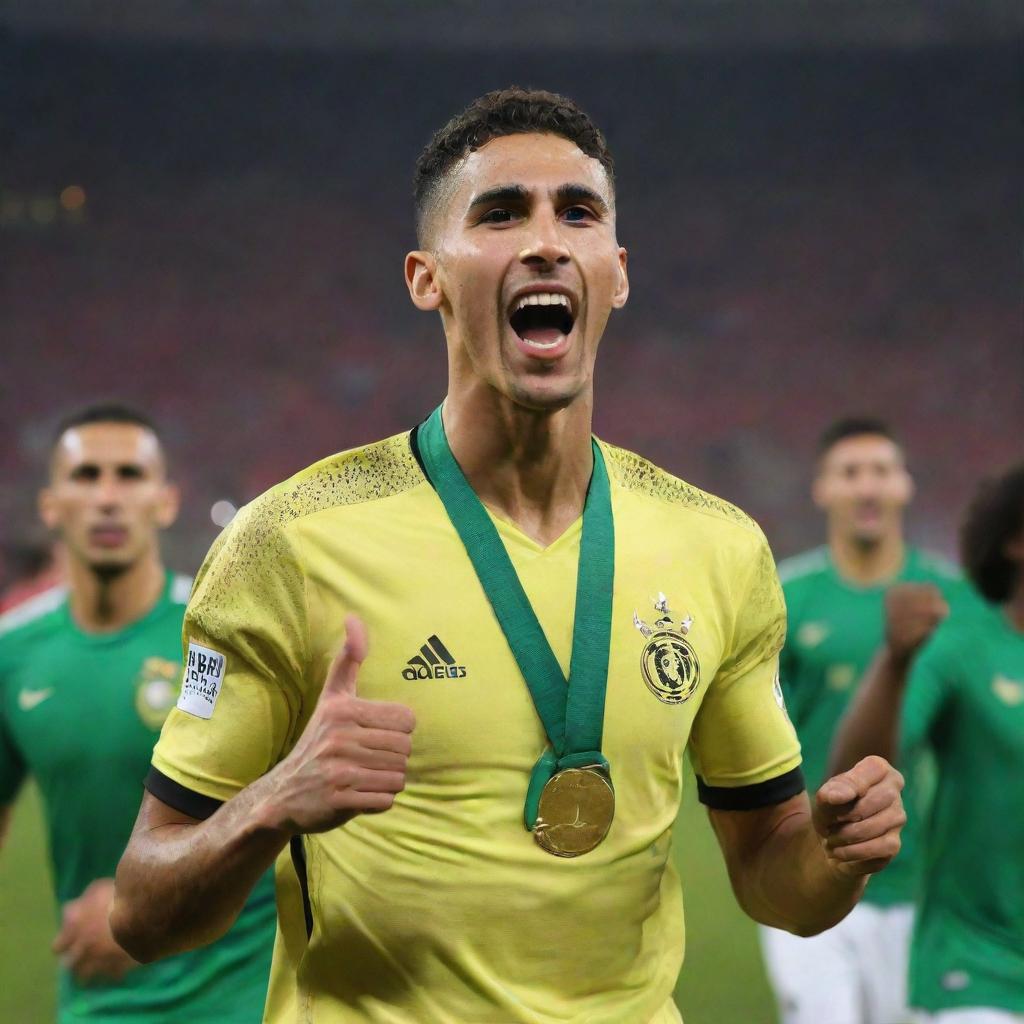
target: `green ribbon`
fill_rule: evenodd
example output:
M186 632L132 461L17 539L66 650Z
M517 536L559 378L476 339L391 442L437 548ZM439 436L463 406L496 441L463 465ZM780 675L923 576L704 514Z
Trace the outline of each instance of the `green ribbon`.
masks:
M596 766L610 774L609 764L601 752L610 642L614 564L614 529L608 475L599 445L592 439L594 466L584 509L578 571L570 673L567 682L491 518L466 479L447 442L440 407L418 429L416 439L426 472L465 548L528 687L550 743L533 768L527 790L524 814L525 828L532 830L536 822L541 791L552 776L563 769Z

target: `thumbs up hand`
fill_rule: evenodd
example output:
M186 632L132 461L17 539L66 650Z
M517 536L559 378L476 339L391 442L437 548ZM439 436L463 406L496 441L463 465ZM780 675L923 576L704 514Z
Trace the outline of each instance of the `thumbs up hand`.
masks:
M272 810L270 816L282 830L292 834L325 832L343 824L359 813L385 811L393 805L396 794L403 789L415 718L411 710L403 705L364 699L357 696L357 673L367 654L366 627L355 614L346 618L346 641L330 667L316 707L295 747L266 777L269 784L265 798Z

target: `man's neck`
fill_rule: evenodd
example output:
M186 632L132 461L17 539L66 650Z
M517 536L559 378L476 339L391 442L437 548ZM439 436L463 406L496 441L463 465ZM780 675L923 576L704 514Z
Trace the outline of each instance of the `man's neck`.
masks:
M893 531L871 544L860 543L853 539L832 534L829 538L829 547L836 570L843 579L860 586L868 586L886 582L896 577L903 567L906 556L906 549L901 532Z
M146 615L158 601L165 585L165 572L155 551L117 574L97 570L73 558L68 559L69 600L72 617L81 630L90 633L111 633L122 629Z
M497 514L515 523L528 536L545 546L555 540L582 514L593 466L591 443L591 402L589 396L579 398L568 407L552 412L538 412L520 407L483 385L472 390L448 395L442 416L450 447L465 476L480 500Z

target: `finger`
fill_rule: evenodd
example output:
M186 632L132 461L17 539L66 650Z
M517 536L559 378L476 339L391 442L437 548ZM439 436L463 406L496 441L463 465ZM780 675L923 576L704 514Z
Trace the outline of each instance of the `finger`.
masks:
M357 615L351 614L345 618L345 642L329 668L322 693L342 693L355 694L358 671L368 652L368 642L366 629L361 619Z
M378 771L366 769L359 772L356 780L351 789L361 793L399 793L405 788L405 773L393 771Z
M829 849L852 845L874 839L899 829L906 823L906 815L901 805L887 807L884 811L875 814L863 820L853 821L836 826L826 838L826 844Z
M876 873L887 867L891 862L891 857L883 857L883 858L840 864L837 865L844 875L858 877Z
M410 733L391 729L381 729L365 727L358 732L358 741L361 747L368 750L393 753L407 758L411 754L412 740Z
M392 731L405 734L411 734L415 727L415 716L411 709L404 705L397 703L359 699L354 706L354 718L357 724L365 728L380 731Z
M51 951L56 954L64 953L69 947L74 933L65 926L60 931L55 938L51 946Z
M355 761L364 768L376 771L406 772L408 757L404 754L386 750L367 749L363 747L355 747L349 751L346 751L346 756Z
M902 846L898 833L894 830L889 832L882 836L863 842L840 847L830 851L830 856L839 863L850 864L865 861L891 859L896 856Z
M861 760L846 772L827 781L818 792L819 803L835 805L847 802L851 799L858 799L865 795L871 787L881 783L890 773L899 778L899 788L902 788L902 778L885 759L875 755L871 755ZM852 787L853 797L849 796Z
M358 812L381 812L389 809L393 806L395 799L395 794L391 792L367 792L355 790L350 790L346 795L344 805L345 809Z
M894 777L891 781L887 779L869 789L865 795L847 805L845 810L832 819L833 827L840 827L844 824L862 821L878 814L891 807L902 807L900 796L900 787Z

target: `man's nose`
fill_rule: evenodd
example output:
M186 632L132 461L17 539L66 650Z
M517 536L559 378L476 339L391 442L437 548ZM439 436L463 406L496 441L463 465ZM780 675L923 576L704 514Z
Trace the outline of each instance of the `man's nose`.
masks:
M532 225L533 230L530 242L519 254L520 261L530 265L551 265L568 262L570 258L570 251L559 228L557 216L540 214L533 218Z
M113 474L100 477L95 494L97 504L103 509L113 509L120 506L122 499L122 484Z

